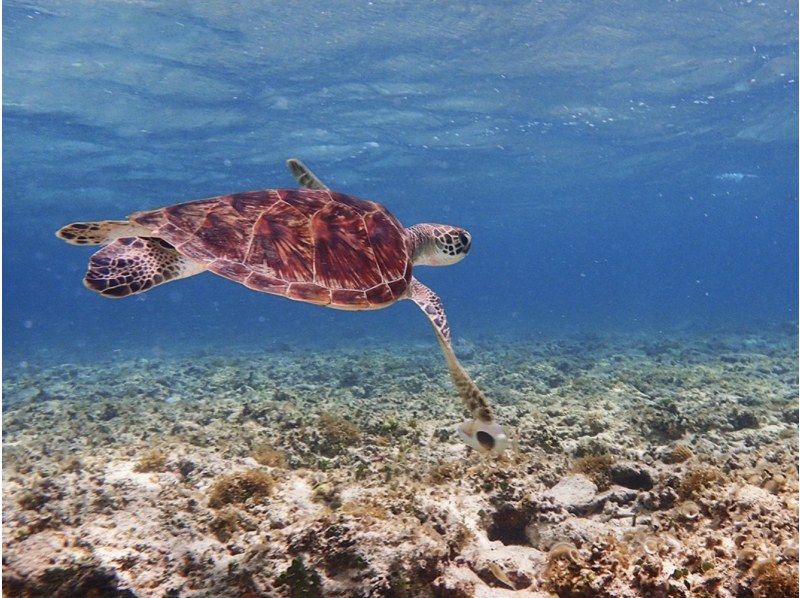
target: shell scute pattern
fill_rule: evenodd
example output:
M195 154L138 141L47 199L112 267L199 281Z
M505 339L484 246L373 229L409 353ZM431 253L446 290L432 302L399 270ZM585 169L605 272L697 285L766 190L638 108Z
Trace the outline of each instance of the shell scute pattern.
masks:
M221 203L218 199L207 199L194 202L188 202L164 208L161 210L168 221L186 232L194 234L197 230L204 222L209 211Z
M393 297L398 298L403 296L406 291L408 287L408 280L410 280L410 270L407 277L392 281L388 285L393 296Z
M335 203L344 205L354 210L363 216L378 209L382 209L380 205L374 202L339 193L327 191Z
M316 213L312 219L312 228L315 241L314 264L317 280L329 288L358 289L372 287L381 283L382 279L372 248L369 243L366 226L361 215L354 210L337 203L331 203Z
M313 259L314 241L307 217L290 205L281 202L273 205L261 213L256 222L252 232L252 238L245 263L255 271L263 273L270 272L279 279L309 282L314 281Z
M309 302L323 304L328 304L332 302L330 289L313 283L307 283L300 282L289 284L287 295L292 298Z
M241 263L224 260L216 260L213 262L214 268L213 272L225 277L238 282L243 283L247 277L251 274L251 270Z
M330 203L332 194L326 190L292 189L276 191L277 195L283 202L297 210L306 217L310 218L317 212Z
M373 304L380 304L390 302L394 299L390 286L384 283L376 286L366 291L366 296L369 302Z
M131 215L131 221L151 229L154 235L172 243L178 252L204 265L211 271L256 290L325 305L330 304L356 309L367 309L388 304L402 297L407 291L411 276L411 264L401 224L379 204L326 190L302 189L266 189L204 199Z
M336 305L346 305L351 307L354 309L365 309L369 308L370 304L365 291L355 290L336 289L331 291L332 303Z
M394 281L400 279L410 280L411 272L411 263L402 233L402 227L394 217L384 211L377 211L367 214L364 218L369 236L369 243L374 253L377 264L383 276L385 281Z
M247 220L236 212L230 205L222 204L209 209L202 224L195 232L196 240L200 242L204 249L219 258L223 258L229 261L243 262L247 248L247 243L250 231Z
M379 204L326 190L298 189L280 189L247 192L190 202L132 215L130 220L152 230L154 235L172 243L178 252L204 265L211 271L258 291L282 295L299 300L354 309L367 309L386 305L404 296L411 279L411 263L402 227L398 221Z
M161 234L168 235L172 242L176 245L185 243L191 239L192 235L190 232L186 232L170 222L165 221L160 229Z
M230 205L240 215L250 220L256 219L262 213L265 208L265 194L261 191L251 191L234 194L230 198ZM273 201L277 201L278 197L273 197ZM266 197L268 202L270 197Z
M253 290L282 295L286 295L289 287L289 283L274 277L264 276L252 271L245 279L243 284Z

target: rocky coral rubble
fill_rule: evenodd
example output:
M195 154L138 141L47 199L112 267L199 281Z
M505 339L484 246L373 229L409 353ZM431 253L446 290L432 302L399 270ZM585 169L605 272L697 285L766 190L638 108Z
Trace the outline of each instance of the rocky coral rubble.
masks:
M499 418L515 430L516 445L502 460L485 460L460 444L454 432L459 408L435 350L425 357L410 351L269 354L237 358L210 356L5 371L3 505L4 591L7 595L237 596L795 596L797 592L797 358L794 338L767 334L664 339L634 338L578 339L538 343L472 344L468 366L499 405Z

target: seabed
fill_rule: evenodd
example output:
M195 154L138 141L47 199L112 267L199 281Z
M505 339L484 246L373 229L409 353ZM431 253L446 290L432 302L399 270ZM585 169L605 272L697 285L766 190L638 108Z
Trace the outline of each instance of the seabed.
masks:
M302 351L144 359L51 368L6 366L3 438L3 582L5 596L552 596L677 596L796 597L798 590L798 390L796 328L783 331L664 337L593 337L544 342L460 342L456 347L466 366L497 406L498 419L515 431L516 445L501 460L483 458L460 443L454 428L465 418L434 343L373 350Z

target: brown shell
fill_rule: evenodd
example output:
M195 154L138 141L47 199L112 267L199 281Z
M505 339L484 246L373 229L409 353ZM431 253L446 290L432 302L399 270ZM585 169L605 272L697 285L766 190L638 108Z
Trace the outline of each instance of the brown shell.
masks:
M382 307L397 300L405 294L411 279L411 263L402 225L380 204L325 190L297 189L270 189L235 194L194 201L131 215L130 220L152 230L154 235L172 244L181 254L206 265L209 270L258 291L284 295L293 299L351 309L368 309Z

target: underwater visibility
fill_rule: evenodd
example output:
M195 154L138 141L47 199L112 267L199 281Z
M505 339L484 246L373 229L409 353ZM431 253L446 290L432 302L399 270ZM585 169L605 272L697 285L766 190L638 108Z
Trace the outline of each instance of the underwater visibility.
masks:
M3 596L242 597L795 597L798 593L798 7L789 1L605 2L244 2L4 0L3 7Z

